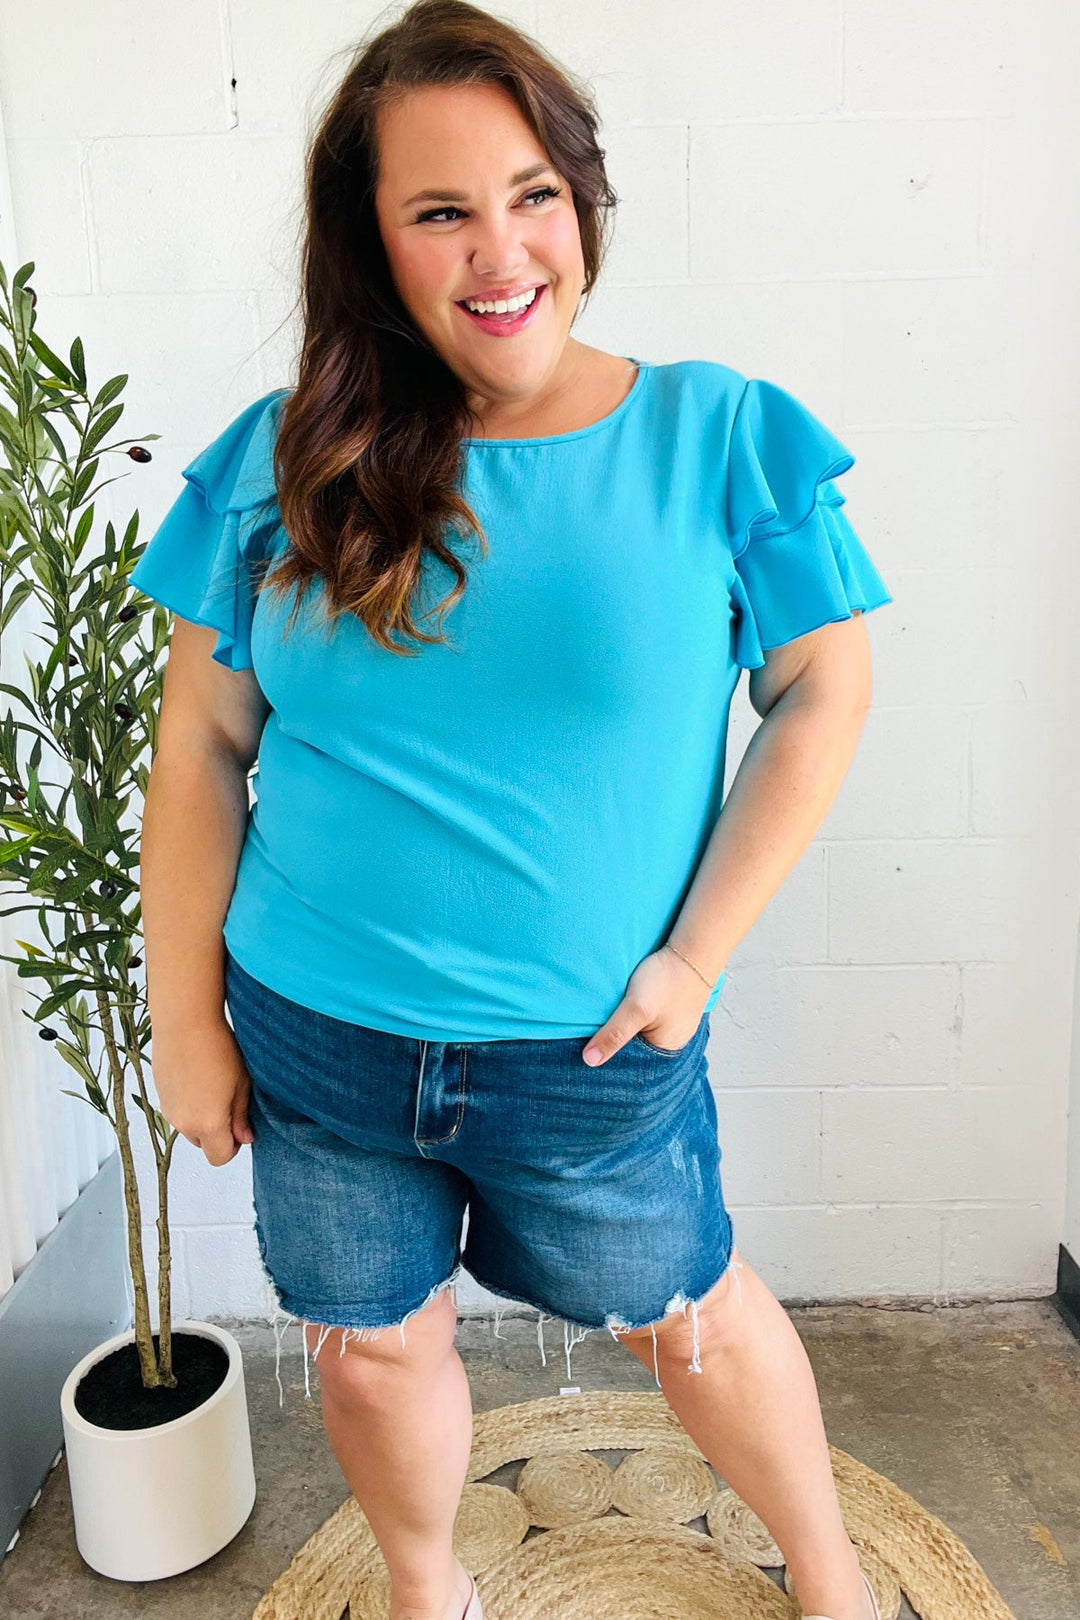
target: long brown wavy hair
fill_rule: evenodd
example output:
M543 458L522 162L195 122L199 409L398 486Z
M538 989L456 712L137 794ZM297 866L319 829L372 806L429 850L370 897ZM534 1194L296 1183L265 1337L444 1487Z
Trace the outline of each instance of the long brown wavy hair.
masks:
M300 299L303 333L297 385L281 406L273 463L278 508L289 545L257 587L296 593L291 626L308 585L318 577L323 584L323 605L332 625L343 611L354 614L382 647L411 657L413 649L391 638L402 634L423 643L445 642L441 622L465 590L467 572L445 538L448 527L477 536L481 555L488 549L483 529L457 486L470 419L465 386L412 320L394 286L375 211L374 196L378 176L377 115L384 106L420 86L497 84L513 97L551 162L571 188L581 238L586 296L595 286L606 251L605 228L618 198L607 179L592 95L517 28L463 0L418 0L395 22L357 50L315 131L305 161L305 218ZM440 633L420 630L411 611L427 550L452 569L457 583L433 609Z

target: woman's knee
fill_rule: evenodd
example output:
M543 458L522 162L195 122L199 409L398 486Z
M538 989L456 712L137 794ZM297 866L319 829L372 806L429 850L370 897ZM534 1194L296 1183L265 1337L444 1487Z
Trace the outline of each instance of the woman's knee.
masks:
M645 1364L651 1364L656 1353L681 1358L692 1354L704 1344L719 1345L739 1337L744 1329L742 1280L749 1268L733 1245L726 1269L712 1289L694 1305L690 1304L671 1310L658 1322L617 1336Z
M330 1327L306 1321L303 1328L309 1351L316 1361L323 1381L338 1379L353 1384L365 1376L375 1377L380 1371L395 1369L421 1372L442 1361L453 1349L458 1317L452 1291L448 1288L440 1291L433 1300L398 1323L377 1330Z

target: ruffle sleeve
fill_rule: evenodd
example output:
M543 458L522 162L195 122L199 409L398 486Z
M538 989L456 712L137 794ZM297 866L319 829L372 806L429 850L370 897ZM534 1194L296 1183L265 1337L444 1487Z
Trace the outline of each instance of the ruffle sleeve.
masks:
M278 410L288 390L277 390L250 405L181 471L186 484L144 548L129 577L130 583L177 615L218 631L213 659L233 671L251 667L251 631L255 602L252 562L260 554L277 509L272 455Z
M738 665L751 669L765 665L764 652L818 628L893 601L870 556L842 510L846 500L831 480L852 468L855 457L803 404L776 384L751 378L745 386L732 423L727 470L726 522L735 569L732 591L734 610L734 654Z

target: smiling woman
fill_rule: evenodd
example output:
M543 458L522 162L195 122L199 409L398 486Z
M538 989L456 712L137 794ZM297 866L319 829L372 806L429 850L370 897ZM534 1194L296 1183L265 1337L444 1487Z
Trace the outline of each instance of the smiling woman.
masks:
M612 375L611 358L570 338L587 277L577 211L569 182L555 170L515 99L500 84L428 85L390 103L379 113L376 212L394 285L415 324L466 386L468 407L478 434L496 438L540 430L570 409L580 410L583 396ZM446 173L453 168L452 184L413 191L421 175ZM442 205L417 210L420 199Z
M569 431L614 409L631 383L625 360L580 343L569 334L600 274L615 195L605 170L592 97L524 33L462 0L421 0L360 53L331 99L309 148L302 300L306 336L297 382L280 410L274 454L276 493L291 546L265 587L280 600L316 585L330 623L352 614L381 646L397 656L444 639L442 624L465 591L468 575L455 534L487 552L485 526L462 490L462 451L466 440ZM450 590L419 619L415 612L426 575L445 569ZM532 301L518 314L498 306L532 291Z
M781 1544L799 1587L838 1620L871 1620L837 1502L810 1366L789 1318L738 1253L721 1183L717 1112L708 1076L709 1013L722 991L727 953L806 842L862 721L867 611L892 599L841 507L851 452L783 388L703 357L658 363L581 344L570 331L599 273L610 190L590 99L528 36L462 0L421 0L359 53L322 120L309 153L304 338L296 384L256 400L184 469L187 484L138 561L131 580L189 621L173 654L146 822L143 907L150 995L173 1014L155 1033L155 1070L196 1142L251 1141L257 1237L275 1312L299 1323L319 1362L327 1431L392 1575L392 1619L481 1620L479 1598L451 1548L472 1416L450 1291L462 1263L491 1290L562 1320L568 1338L606 1329L649 1363L682 1421ZM816 634L814 702L772 703L767 734L723 801L729 706L741 672ZM244 823L237 864L223 860L221 831ZM256 804L238 814L257 746Z

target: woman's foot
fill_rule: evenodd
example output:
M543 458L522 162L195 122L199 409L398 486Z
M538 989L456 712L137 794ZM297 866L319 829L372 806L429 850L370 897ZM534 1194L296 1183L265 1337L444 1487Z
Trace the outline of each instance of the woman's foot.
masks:
M876 1597L865 1572L860 1569L860 1593L861 1605L851 1620L882 1620ZM813 1615L803 1614L802 1620L848 1620L847 1610L842 1613L838 1611L835 1615Z
M862 1579L866 1589L866 1595L868 1606L868 1620L882 1620L875 1592L865 1572L861 1570Z
M442 1610L424 1608L414 1605L398 1605L391 1599L390 1620L462 1620L472 1596L473 1586L472 1577L459 1560L454 1558L453 1593Z

